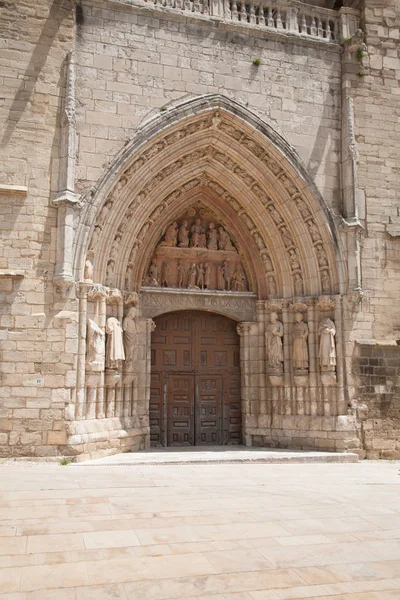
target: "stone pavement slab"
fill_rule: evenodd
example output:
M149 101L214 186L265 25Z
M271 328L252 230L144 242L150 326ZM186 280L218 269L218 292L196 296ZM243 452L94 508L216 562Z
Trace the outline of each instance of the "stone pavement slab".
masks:
M98 465L96 469L81 464L79 468L40 463L0 465L0 600L285 600L305 598L324 600L400 600L400 490L399 463L362 461L358 463L326 464L260 464L226 463L216 464Z
M191 464L248 463L279 463L328 462L358 462L358 455L354 453L348 453L276 449L272 449L238 446L215 446L217 447L163 448L155 448L129 453L125 453L74 463L77 466L120 465L132 465L185 464Z

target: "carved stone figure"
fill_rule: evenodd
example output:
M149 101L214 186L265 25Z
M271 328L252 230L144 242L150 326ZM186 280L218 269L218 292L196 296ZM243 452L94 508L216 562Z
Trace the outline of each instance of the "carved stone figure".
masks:
M309 220L307 223L309 228L310 235L313 241L314 242L315 242L321 239L321 236L319 232L318 228L313 220Z
M151 286L158 287L160 286L159 271L156 263L154 259L149 268L149 274L147 280L147 284Z
M324 246L318 245L317 248L316 253L317 251L317 258L319 266L324 267L322 266L327 266L328 263L325 251L323 247Z
M93 280L93 265L91 261L92 260L87 259L85 263L84 274L84 280L87 282L92 282Z
M194 223L191 228L191 232L190 247L197 248L206 248L206 242L204 228L202 225L200 218L196 218Z
M266 345L266 350L268 366L272 369L282 371L283 359L283 348L282 344L283 332L283 324L278 320L278 316L276 312L272 312L270 315L270 322L267 326L265 337Z
M137 310L135 307L131 307L128 312L123 321L123 326L124 348L125 352L126 360L130 367L135 363L137 359L138 349L138 334L136 320Z
M275 279L273 275L269 275L268 278L269 297L275 297L277 293L277 289Z
M197 285L200 289L204 289L204 265L205 264L201 263L198 265L197 272Z
M108 317L106 324L107 341L106 346L106 365L108 368L115 369L121 367L121 361L125 360L125 355L123 341L123 335L121 325L118 319L114 317Z
M111 286L113 284L114 270L115 262L112 260L110 260L107 265L106 272L106 284L107 286Z
M232 290L235 291L242 292L246 291L247 287L247 282L246 277L242 270L237 270L234 274L232 278Z
M178 267L177 266L178 280L178 287L181 288L185 288L186 286L186 274L187 270L183 260L179 260Z
M218 233L213 222L210 222L209 225L207 233L207 248L210 250L218 250Z
M325 318L320 322L319 329L320 342L319 351L319 355L320 365L323 370L334 370L336 365L336 355L335 342L336 328L334 322L329 318Z
M98 224L101 225L103 224L105 220L113 205L114 204L110 201L107 201L103 207L98 218Z
M171 247L175 247L177 243L178 231L178 226L176 221L174 221L167 229L165 235L164 240L161 244L161 246Z
M294 278L294 286L295 294L298 295L302 295L304 290L303 285L303 281L302 277L300 273L295 273Z
M304 322L302 313L297 312L295 316L295 322L292 329L293 341L293 366L295 370L303 371L308 370L309 361L308 354L308 347L307 343L308 335L308 325Z
M210 289L211 287L211 268L209 264L210 263L205 263L204 266L204 288L206 289Z
M232 290L231 289L231 277L232 279L231 270L228 261L225 260L223 263L223 268L224 288L228 291Z
M135 265L134 263L129 263L127 269L127 271L125 279L125 289L130 290L132 290L133 286L134 271Z
M223 266L222 265L218 265L217 268L217 286L218 290L222 290L221 291L225 289L224 272Z
M100 372L104 370L105 353L104 338L104 332L92 319L88 319L87 332L87 366L90 371Z
M330 290L330 278L328 272L324 270L324 271L321 272L321 283L322 291L325 292L329 292Z
M198 289L197 284L196 286L197 278L197 268L195 263L193 263L190 268L189 270L188 279L188 289Z
M285 227L284 226L281 230L281 233L285 247L289 247L294 245L293 240L287 228Z
M278 212L273 206L269 206L268 209L272 218L277 225L278 225L283 222L283 220L281 216Z
M96 225L94 229L90 245L89 249L94 250L96 247L98 243L101 232L101 227L98 225Z
M110 259L115 261L117 259L120 241L121 241L121 235L117 234L112 244L109 257Z
M297 205L300 212L303 218L307 218L311 214L309 210L305 201L299 198L297 202Z
M262 258L265 266L265 270L268 272L273 271L273 265L271 260L268 254L262 254Z
M234 250L231 240L229 235L221 225L218 230L219 235L218 238L218 244L219 250L230 251Z
M178 246L184 248L190 247L189 246L189 237L188 224L187 220L183 220L182 223L179 228L178 237Z
M169 287L171 286L170 273L170 265L169 261L164 261L162 267L161 286L165 287Z
M291 249L289 252L289 258L292 270L297 270L301 268L300 265L297 253L295 249Z

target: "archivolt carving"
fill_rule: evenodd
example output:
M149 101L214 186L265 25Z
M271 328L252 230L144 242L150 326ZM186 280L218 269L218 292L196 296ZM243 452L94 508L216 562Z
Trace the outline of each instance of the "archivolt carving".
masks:
M210 129L210 144L184 154L160 170L136 194L121 219L113 240L106 268L106 281L109 286L114 282L115 261L118 254L121 240L138 208L149 195L165 180L184 167L200 161L220 163L235 176L240 178L244 185L261 201L282 238L292 273L292 286L295 293L303 293L304 279L301 255L296 247L291 227L273 200L254 177L247 170L246 163L240 164L234 160L226 153L212 146L213 135L216 130L234 140L265 164L275 180L291 198L294 206L301 216L316 252L316 259L321 270L321 290L325 292L330 291L329 261L323 245L323 239L307 202L291 178L284 169L263 146L234 124L221 113L216 111L165 135L148 147L143 152L122 174L119 180L107 197L96 222L89 248L95 254L102 231L115 202L126 188L130 179L141 169L145 168L148 162L156 158L170 146L179 143L185 138L203 130ZM264 238L254 221L242 205L228 190L208 176L193 179L171 193L154 207L134 239L128 263L132 272L126 278L126 286L131 285L133 268L138 250L152 224L156 222L174 201L190 188L202 184L209 187L232 207L249 231L261 253L270 291L277 294L277 281Z

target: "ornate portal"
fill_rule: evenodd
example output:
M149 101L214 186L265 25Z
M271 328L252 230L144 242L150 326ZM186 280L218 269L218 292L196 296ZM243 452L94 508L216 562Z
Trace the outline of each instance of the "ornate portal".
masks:
M171 223L167 228L154 253L145 275L143 283L145 286L175 288L194 290L212 290L234 292L249 292L248 280L240 257L234 241L225 227L215 220L209 210L198 205L188 210L186 214Z

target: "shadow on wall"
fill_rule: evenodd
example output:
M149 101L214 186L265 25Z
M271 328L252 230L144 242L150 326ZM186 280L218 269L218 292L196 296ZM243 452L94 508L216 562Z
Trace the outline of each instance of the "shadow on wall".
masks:
M68 7L72 9L72 3L68 0L53 0L49 13L33 52L31 58L24 74L21 79L21 82L10 109L7 121L7 125L1 142L1 146L6 146L11 138L27 106L39 76L44 66L51 47L58 31L62 19L62 15Z

